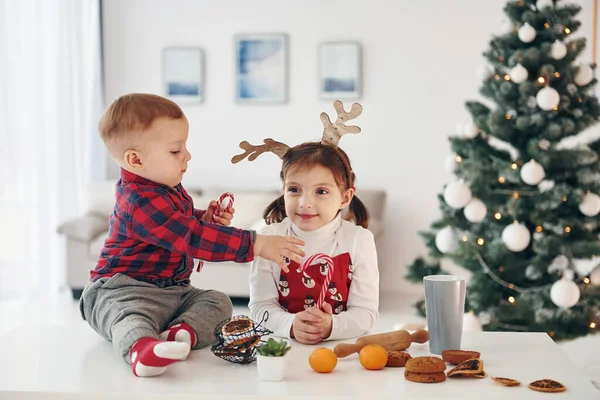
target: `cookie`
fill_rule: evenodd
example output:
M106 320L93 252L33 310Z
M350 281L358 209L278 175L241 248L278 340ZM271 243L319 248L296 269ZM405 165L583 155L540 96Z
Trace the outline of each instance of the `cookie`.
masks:
M500 384L506 386L516 386L520 385L520 381L509 378L499 377L492 377L491 379Z
M436 357L431 357L427 356L425 357L418 357L409 359L406 363L405 367L408 372L425 373L433 373L442 372L446 370L446 365L444 361L440 358Z
M447 350L442 352L442 359L446 362L456 365L460 363L469 359L476 358L480 358L480 353L475 351L455 350Z
M386 364L386 367L404 367L407 361L412 358L411 355L405 352L399 351L389 351L388 354L388 360Z
M459 375L477 375L482 373L483 369L483 361L478 358L473 358L475 359L470 359L462 362L448 372L448 377Z
M223 336L230 336L243 334L251 331L254 327L253 321L249 318L244 316L237 316L232 318L222 326L222 332Z
M415 372L405 371L404 375L406 379L413 382L422 383L437 383L442 382L446 380L446 375L444 372L424 373L419 373Z
M558 382L550 379L543 379L539 380L529 383L528 387L533 390L543 392L562 392L566 390L565 386Z

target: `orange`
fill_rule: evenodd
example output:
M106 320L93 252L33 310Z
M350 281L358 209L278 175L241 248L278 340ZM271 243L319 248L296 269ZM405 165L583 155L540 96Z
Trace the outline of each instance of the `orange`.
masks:
M332 371L336 367L337 363L337 355L330 349L325 348L321 347L314 350L309 357L309 363L312 369L317 372L322 373L328 373Z
M372 370L379 370L384 368L388 360L388 353L386 349L380 345L374 344L370 345L367 345L360 350L359 356L359 360L362 365L365 369Z

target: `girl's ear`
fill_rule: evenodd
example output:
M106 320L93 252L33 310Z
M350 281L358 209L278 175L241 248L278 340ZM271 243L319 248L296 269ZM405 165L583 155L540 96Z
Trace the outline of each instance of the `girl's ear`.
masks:
M345 190L342 194L342 202L340 208L341 209L348 207L352 200L354 196L355 190L352 188L350 188Z

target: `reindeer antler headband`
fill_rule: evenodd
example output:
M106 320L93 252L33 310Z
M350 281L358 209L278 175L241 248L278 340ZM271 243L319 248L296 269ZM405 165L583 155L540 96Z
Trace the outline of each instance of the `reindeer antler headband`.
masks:
M342 136L348 133L357 134L362 130L357 126L346 126L344 122L357 118L362 112L362 107L359 103L354 103L351 108L350 112L346 112L341 101L337 100L332 104L337 113L337 119L333 124L328 116L324 111L319 115L324 127L321 143L329 145L333 147L337 147ZM282 159L290 148L290 146L267 137L262 145L252 145L246 141L242 141L238 146L246 152L235 156L231 160L232 163L237 163L247 157L249 161L253 161L261 154L267 152L272 152Z

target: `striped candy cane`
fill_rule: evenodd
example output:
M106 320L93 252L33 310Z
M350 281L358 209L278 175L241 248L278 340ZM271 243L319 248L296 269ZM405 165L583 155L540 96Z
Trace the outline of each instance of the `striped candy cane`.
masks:
M233 207L234 197L233 193L225 192L220 196L218 201L213 207L213 222L217 223L216 222L216 217L219 216L223 212L230 212Z
M320 310L325 299L325 297L328 291L328 287L333 275L334 267L333 259L326 254L322 253L317 253L307 259L297 270L298 273L303 272L314 262L318 260L322 260L326 262L328 266L328 273L323 283L319 297L316 306Z

